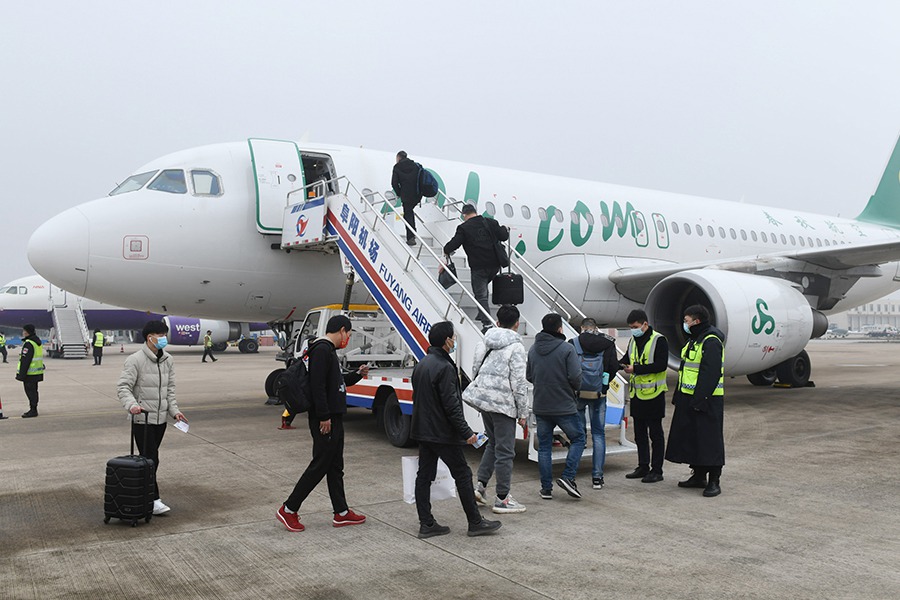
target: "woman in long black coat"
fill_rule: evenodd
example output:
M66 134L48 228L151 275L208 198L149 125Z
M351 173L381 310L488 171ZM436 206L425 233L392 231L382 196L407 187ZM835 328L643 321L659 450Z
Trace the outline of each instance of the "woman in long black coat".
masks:
M720 380L722 371L724 334L705 320L691 325L689 344L703 343L697 384L693 394L687 394L676 388L672 402L675 407L666 448L666 459L671 462L689 464L694 472L688 480L679 482L679 487L704 488L704 496L711 497L721 493L719 483L722 467L725 462L723 427L724 407L724 396L712 395ZM709 335L715 336L703 341Z

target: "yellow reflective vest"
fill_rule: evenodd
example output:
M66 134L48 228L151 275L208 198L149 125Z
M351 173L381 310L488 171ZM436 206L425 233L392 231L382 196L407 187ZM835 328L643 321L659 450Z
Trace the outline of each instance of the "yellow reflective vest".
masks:
M661 372L657 373L638 374L632 373L630 377L630 397L642 400L654 399L667 390L666 371ZM630 365L647 365L653 362L658 338L664 337L654 330L649 340L644 346L643 350L639 355L635 339L629 340L629 349Z
M93 342L94 347L103 347L104 345L104 337L101 331L100 333L96 333L94 337L94 344Z
M34 350L34 354L29 365L26 375L31 376L41 375L44 373L43 350L42 346L34 342L34 340L26 339L23 344L31 344ZM20 353L19 360L19 364L17 370L21 370L21 364L22 356Z
M684 347L681 354L682 362L682 366L679 372L678 385L681 392L690 395L694 394L699 376L699 369L702 359L704 341L710 338L719 338L712 334L708 334L698 343L691 340ZM724 343L722 349L722 366L720 372L719 380L715 389L712 394L714 396L724 396Z
M207 347L212 347L211 336L207 334L207 335L204 336L204 346Z
M6 340L4 335L2 334L0 334L0 347L5 347L6 345Z

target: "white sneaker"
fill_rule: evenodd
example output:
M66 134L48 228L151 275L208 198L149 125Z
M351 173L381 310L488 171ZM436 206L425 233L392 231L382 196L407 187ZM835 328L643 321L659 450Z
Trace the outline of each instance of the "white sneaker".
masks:
M495 513L521 513L526 511L526 507L514 499L511 494L507 494L506 498L502 500L497 497L493 505L492 510Z
M485 487L479 480L476 484L474 494L476 503L482 506L487 506L486 494Z
M170 507L166 505L160 500L156 499L158 500L154 500L152 515L160 515L170 511Z

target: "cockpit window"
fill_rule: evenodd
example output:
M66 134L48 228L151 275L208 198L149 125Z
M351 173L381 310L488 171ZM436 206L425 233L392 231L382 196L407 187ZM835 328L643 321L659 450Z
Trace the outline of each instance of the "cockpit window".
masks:
M18 288L15 286L11 286L2 289L4 290L6 294L18 294Z
M6 287L4 287L0 288L0 294L7 293L7 292L9 288L8 286Z
M222 190L219 176L208 170L191 170L191 177L194 191L194 195L203 196L218 196L222 194Z
M21 286L19 286L19 294L24 295L28 293L28 291L27 287Z
M110 196L121 194L137 190L143 187L157 171L151 171L131 176L109 193Z
M187 193L187 188L184 173L181 169L168 169L161 172L148 187L148 189L165 192L182 194Z

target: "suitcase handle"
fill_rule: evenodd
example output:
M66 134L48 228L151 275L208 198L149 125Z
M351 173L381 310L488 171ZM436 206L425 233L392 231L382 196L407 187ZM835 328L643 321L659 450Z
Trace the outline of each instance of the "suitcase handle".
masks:
M144 447L147 447L148 423L145 422L144 433ZM131 455L134 455L134 449L135 443L133 435L130 435L131 443ZM133 426L135 423L135 413L131 413L132 430L133 432ZM149 412L142 408L139 414L149 414Z

